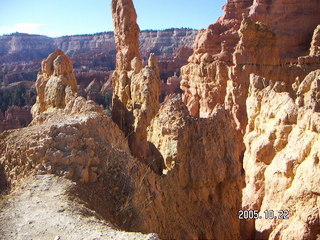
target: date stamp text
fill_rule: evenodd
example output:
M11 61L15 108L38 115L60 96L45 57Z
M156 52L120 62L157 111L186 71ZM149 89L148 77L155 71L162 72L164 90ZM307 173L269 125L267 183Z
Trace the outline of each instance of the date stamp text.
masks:
M262 212L260 212L257 210L240 210L239 213L239 219L241 220L246 219L244 220L255 219L273 219L288 220L289 218L289 211L287 210L277 210L279 211L271 210L266 210Z

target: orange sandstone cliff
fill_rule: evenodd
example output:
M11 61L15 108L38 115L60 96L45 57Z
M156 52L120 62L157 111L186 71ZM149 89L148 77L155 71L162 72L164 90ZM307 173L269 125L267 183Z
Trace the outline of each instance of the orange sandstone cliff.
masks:
M245 173L245 185L243 189L242 205L244 210L258 210L263 215L264 210L286 210L290 212L288 220L268 219L259 219L241 222L242 238L247 239L316 239L319 233L319 203L318 199L319 171L317 141L318 135L317 124L319 116L319 82L318 71L312 71L320 68L319 59L319 19L320 1L308 1L304 2L275 0L273 1L228 1L224 7L225 13L217 22L199 33L196 40L193 54L189 59L189 63L182 68L182 76L181 87L184 92L183 99L191 115L206 118L211 117L222 104L232 115L244 144L243 166Z
M247 121L245 105L249 83L249 74L253 72L274 81L286 82L288 90L298 76L301 82L308 72L317 68L317 66L309 66L291 65L298 62L298 57L307 55L314 31L319 23L319 1L310 1L302 3L295 1L283 1L279 0L269 1L236 1L228 1L224 7L225 13L215 24L211 25L205 30L201 30L197 37L194 47L194 53L189 59L189 63L182 68L182 76L181 87L184 91L184 101L187 105L190 112L193 116L209 117L218 103L225 103L227 108L231 109L240 128L244 131ZM318 42L315 36L313 42Z

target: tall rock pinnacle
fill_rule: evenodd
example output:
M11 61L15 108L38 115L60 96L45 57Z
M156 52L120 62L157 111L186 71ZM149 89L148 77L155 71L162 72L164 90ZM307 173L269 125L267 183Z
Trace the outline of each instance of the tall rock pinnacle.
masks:
M134 155L140 159L146 159L148 153L147 134L146 130L152 119L156 114L159 108L160 84L160 78L157 60L152 53L147 64L143 69L139 46L139 27L136 22L137 17L132 0L112 0L112 12L114 24L116 46L117 48L117 58L116 69L113 74L113 97L112 118L124 132L128 137L131 150Z
M124 70L128 71L132 70L131 62L135 57L139 61L141 61L140 53L139 48L139 36L140 30L138 25L136 22L137 16L132 0L112 0L112 15L114 24L115 38L116 45L117 51L117 55L116 66L117 70Z

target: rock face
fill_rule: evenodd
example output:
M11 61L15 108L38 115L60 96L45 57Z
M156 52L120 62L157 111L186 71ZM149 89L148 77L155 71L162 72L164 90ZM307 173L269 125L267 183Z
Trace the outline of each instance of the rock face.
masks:
M129 138L129 144L132 151L135 156L141 159L146 159L147 155L146 129L152 119L155 115L159 108L160 84L160 78L157 60L153 54L150 55L147 66L143 67L139 47L139 27L136 22L137 16L131 0L125 0L121 1L112 1L112 12L114 21L115 35L115 39L117 47L117 62L116 70L113 75L113 97L112 118L125 133Z
M131 156L128 144L139 146L137 142L130 142L112 120L105 116L97 105L80 97L75 93L64 99L65 105L53 105L50 100L64 89L71 88L61 81L56 85L48 85L49 81L64 77L61 73L68 75L70 68L70 60L66 59L59 65L46 65L65 56L61 51L57 51L44 60L45 71L39 74L37 85L47 79L48 92L57 94L42 95L41 102L39 97L34 109L40 109L39 103L49 104L44 106L43 111L34 111L35 117L29 127L5 132L0 135L0 165L4 170L3 182L7 181L12 186L31 173L45 174L52 173L85 183L91 183L88 189L98 195L84 194L84 200L98 212L119 226L128 230L134 229L141 231L157 231L165 238L193 239L204 238L240 238L240 225L236 215L241 203L241 178L240 163L238 158L240 150L235 138L235 132L231 129L232 119L224 109L218 109L214 119L198 119L191 117L180 98L168 99L152 117L143 111L153 102L157 102L148 91L153 88L152 81L154 75L160 84L156 61L151 54L148 64L137 73L130 71L121 71L132 77L131 82L132 96L129 100L137 105L141 104L142 108L134 108L133 114L135 118L133 128L142 138L145 133L145 139L136 138L144 149L148 149L146 161L137 160ZM206 169L207 174L199 174ZM212 148L206 149L208 143ZM108 207L104 205L108 199ZM228 229L223 228L228 223Z
M299 64L303 65L306 64L320 64L320 25L318 25L314 32L311 44L310 51L308 56L299 57L298 60Z
M159 177L153 173L141 176L144 184L139 186L137 194L134 199L135 204L144 203L139 220L143 231L152 231L157 232L165 239L240 239L240 223L237 217L239 205L241 201L241 194L238 190L242 186L239 156L241 150L240 145L237 141L235 131L232 130L232 120L228 113L221 108L217 110L212 119L197 119L190 116L185 106L179 97L168 98L163 104L148 128L148 140L157 151L165 165L165 177ZM146 197L152 201L146 202ZM228 224L228 231L224 226Z
M174 76L168 78L166 82L163 81L161 84L161 98L160 96L161 101L164 100L166 96L174 94L181 94L182 92L181 88L180 90L180 85L181 77L178 77L175 72L174 75Z
M113 101L112 118L128 137L129 146L133 155L139 159L141 163L130 171L130 176L135 179L135 190L132 197L132 203L135 209L140 213L133 225L140 231L146 232L155 231L165 238L192 239L206 238L211 239L223 238L228 239L236 239L240 237L240 223L237 216L241 200L241 194L242 178L239 158L241 150L241 145L236 137L236 131L230 129L234 124L229 114L223 108L217 108L212 119L203 119L192 118L178 96L168 99L160 106L159 102L160 86L159 70L154 55L151 54L147 64L143 69L137 44L138 28L135 22L136 14L131 0L113 0L112 7L117 47L117 68L113 76ZM228 231L222 226L229 224ZM210 149L206 149L205 145L211 145ZM208 174L201 174L204 170ZM208 221L203 219L212 219Z
M242 206L244 210L259 210L262 219L241 222L242 238L247 239L316 239L319 232L318 192L319 170L317 163L318 145L317 121L319 109L319 71L313 71L320 68L318 46L319 26L319 1L303 2L274 0L276 1L228 1L224 7L225 13L216 23L200 31L196 39L193 55L189 59L189 63L182 68L181 88L184 92L183 99L191 115L206 118L213 117L221 106L231 114L240 133L236 138L243 139L244 146L239 147L245 151L243 161L246 184L243 190ZM289 220L265 219L264 211L272 209L278 217L280 210L289 211Z
M160 237L167 239L316 239L319 235L319 191L320 72L317 60L319 56L319 1L309 1L302 3L291 0L257 1L251 0L227 2L224 15L206 30L200 31L188 64L182 68L181 88L185 91L182 100L178 95L168 97L160 105L160 72L155 55L151 54L147 63L143 63L139 47L137 17L132 0L112 0L112 6L117 50L116 69L112 77L113 97L112 120L105 115L99 106L78 96L70 60L59 50L44 60L37 82L38 99L33 109L34 119L28 128L5 132L0 135L0 178L5 182L14 183L32 171L55 173L85 183L90 183L89 187L94 194L84 194L87 203L104 217L110 218L119 226L128 230L159 233ZM262 219L239 220L239 210L258 210ZM86 88L87 92L95 92L102 86L97 79ZM111 88L109 82L103 88L105 92ZM112 199L107 207L105 199Z
M217 104L225 103L227 108L231 109L240 128L244 131L246 123L245 102L249 84L249 74L254 72L275 82L282 78L282 81L287 83L289 89L295 78L303 79L308 71L315 70L317 66L291 66L285 64L289 62L298 63L298 56L305 56L310 45L312 34L318 23L319 7L319 1L312 1L302 5L294 1L248 1L228 1L224 7L225 13L215 24L209 26L207 30L200 31L196 39L193 55L189 59L189 64L182 68L182 76L181 87L184 91L184 101L187 105L190 112L193 116L207 117L211 116Z
M310 51L310 56L319 56L320 54L320 25L318 25L314 32L314 33L311 44Z
M296 100L287 92L278 90L274 84L267 80L252 74L247 105L249 121L244 139L246 150L244 157L244 168L246 172L246 186L243 192L243 208L248 209L258 209L261 213L273 208L277 217L280 210L288 211L288 220L272 220L268 219L256 220L254 226L256 239L279 239L283 238L310 239L316 239L320 231L319 224L319 171L319 131L319 82L320 70L310 73L298 87Z

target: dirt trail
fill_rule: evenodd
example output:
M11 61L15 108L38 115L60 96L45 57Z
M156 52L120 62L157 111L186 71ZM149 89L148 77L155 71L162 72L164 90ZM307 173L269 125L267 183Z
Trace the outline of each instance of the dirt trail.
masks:
M0 200L0 240L90 240L107 239L140 240L155 240L159 238L154 234L145 235L140 233L130 233L117 230L110 224L101 219L96 213L79 203L76 199L71 201L68 195L69 190L75 183L66 179L52 175L36 175L28 178L11 193Z

